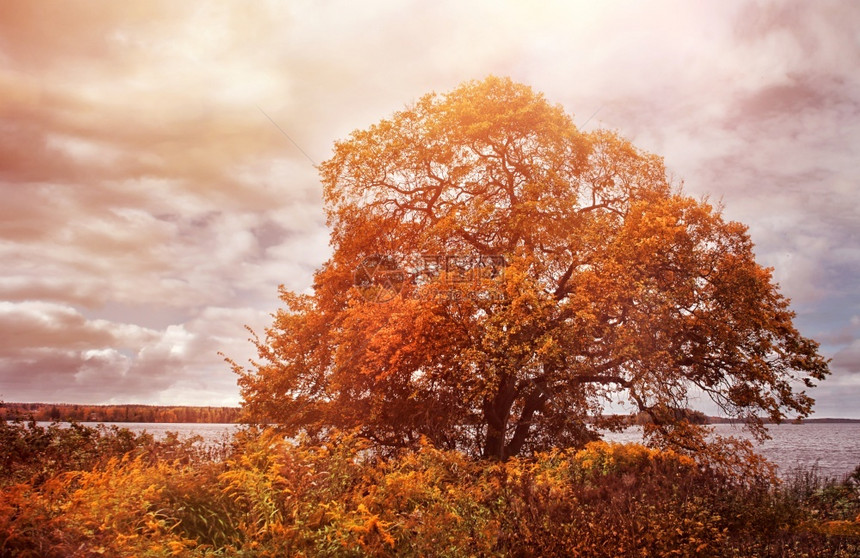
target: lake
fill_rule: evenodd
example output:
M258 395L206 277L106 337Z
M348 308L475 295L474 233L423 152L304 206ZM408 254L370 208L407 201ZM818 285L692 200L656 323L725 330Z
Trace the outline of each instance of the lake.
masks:
M807 423L772 425L768 428L772 438L758 447L758 451L778 466L781 474L785 475L795 468L817 466L822 475L840 477L853 471L860 463L860 423ZM228 424L181 423L106 423L137 432L146 431L157 438L163 438L169 430L184 436L199 435L207 442L216 442L226 435L230 435L239 429L240 425ZM642 428L633 426L620 433L605 433L606 441L627 442L642 442ZM713 425L718 435L751 438L739 426L727 424Z
M795 468L817 466L822 475L840 477L853 471L860 463L860 423L805 423L803 424L791 424L769 425L768 429L772 438L757 447L757 451L778 466L781 475L785 475ZM608 441L629 442L638 442L642 440L642 431L640 427L631 427L620 433L607 433L604 438ZM738 425L726 424L713 425L717 435L751 439L751 436Z

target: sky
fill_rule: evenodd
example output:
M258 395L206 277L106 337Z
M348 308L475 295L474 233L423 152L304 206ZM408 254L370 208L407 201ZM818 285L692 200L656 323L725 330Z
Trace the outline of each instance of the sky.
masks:
M854 1L776 2L389 1L296 0L280 2L10 0L0 3L0 401L188 405L236 405L240 399L235 376L218 352L244 363L255 354L245 325L261 333L278 307L277 287L308 292L313 272L330 256L317 164L330 157L334 142L389 116L432 91L443 93L466 81L498 74L529 85L569 112L582 129L612 128L641 148L659 155L687 194L723 202L726 217L748 224L759 262L770 267L797 314L796 325L831 358L832 376L812 391L818 416L860 418L860 111L860 4Z

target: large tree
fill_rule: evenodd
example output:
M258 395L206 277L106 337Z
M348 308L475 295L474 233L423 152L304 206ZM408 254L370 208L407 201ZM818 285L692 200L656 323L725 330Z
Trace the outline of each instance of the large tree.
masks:
M767 269L757 264L745 225L724 220L718 207L686 196L669 182L661 158L643 152L610 131L580 132L567 114L524 85L494 77L465 84L445 95L429 94L410 107L335 145L334 156L320 166L333 255L316 274L311 296L280 290L284 305L263 339L255 338L260 357L247 369L236 365L246 411L253 420L281 425L287 432L320 435L334 428L355 428L382 447L408 447L424 436L436 445L497 459L549 447L575 445L589 438L607 404L625 401L652 418L651 434L670 436L692 397L708 396L726 413L759 424L761 414L778 421L790 415L807 416L814 401L801 390L829 373L815 341L802 337L793 325L793 314Z

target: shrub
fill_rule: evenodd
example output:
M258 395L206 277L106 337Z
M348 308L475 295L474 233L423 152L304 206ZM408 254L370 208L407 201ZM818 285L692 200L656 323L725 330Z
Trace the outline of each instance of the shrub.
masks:
M53 428L11 424L3 432L16 448L24 444L25 456L16 456L4 445L5 470L10 472L0 489L0 556L443 556L665 556L764 557L777 556L846 557L858 555L860 536L858 489L859 473L841 480L823 479L815 470L798 473L781 485L761 476L739 481L737 472L670 451L629 444L590 443L580 450L558 450L503 462L474 461L455 451L441 451L424 442L418 449L383 457L368 450L368 443L351 433L333 434L324 445L310 440L289 441L273 430L248 430L236 436L226 460L201 450L195 441L171 437L159 443L116 432L78 430L62 433ZM57 447L73 452L64 459L37 466L35 455L60 457ZM64 444L81 441L77 450Z

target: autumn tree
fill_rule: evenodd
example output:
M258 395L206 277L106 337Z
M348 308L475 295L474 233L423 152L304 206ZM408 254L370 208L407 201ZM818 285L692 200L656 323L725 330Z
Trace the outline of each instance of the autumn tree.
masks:
M767 269L756 263L746 226L723 219L719 208L687 196L670 184L661 158L641 151L611 131L580 132L567 114L524 85L494 77L465 84L445 95L429 94L410 107L336 144L333 157L320 166L333 255L317 272L311 295L280 290L284 305L263 338L255 338L260 357L247 369L236 365L246 413L257 421L280 424L286 432L322 435L334 428L355 428L382 448L409 447L425 437L438 446L501 459L547 447L577 445L592 436L609 401L623 401L651 417L648 434L666 439L690 429L683 410L692 396L708 396L726 413L759 426L762 415L778 421L790 415L807 416L814 401L803 391L829 372L815 342L800 335L793 325L793 314Z

